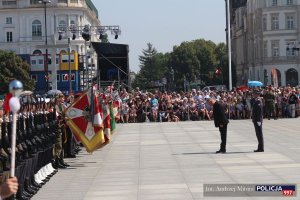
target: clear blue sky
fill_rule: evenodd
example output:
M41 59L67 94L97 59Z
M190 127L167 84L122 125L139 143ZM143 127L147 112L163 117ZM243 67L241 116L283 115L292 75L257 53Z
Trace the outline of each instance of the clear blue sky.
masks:
M99 12L99 19L103 25L120 25L122 33L116 41L112 35L108 35L111 43L129 44L129 56L130 70L136 72L140 70L138 57L146 47L147 42L152 43L158 52L168 52L172 51L174 45L179 45L184 41L189 41L202 38L206 40L211 40L216 43L226 42L225 31L225 0L92 0Z

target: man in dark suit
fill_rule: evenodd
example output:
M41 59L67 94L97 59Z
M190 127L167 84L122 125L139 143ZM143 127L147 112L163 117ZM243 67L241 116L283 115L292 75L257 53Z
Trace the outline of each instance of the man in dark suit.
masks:
M213 106L213 114L215 127L218 127L220 132L221 138L220 150L216 151L216 153L226 153L226 148L227 130L227 125L229 122L225 114L224 106L220 103L215 100L217 99L211 98L207 100L207 101L209 105Z
M253 110L252 111L252 120L254 124L256 134L258 142L258 148L253 152L264 152L264 143L262 130L263 114L263 107L262 98L260 97L261 93L259 90L254 90L253 93L253 97L252 102L251 100Z

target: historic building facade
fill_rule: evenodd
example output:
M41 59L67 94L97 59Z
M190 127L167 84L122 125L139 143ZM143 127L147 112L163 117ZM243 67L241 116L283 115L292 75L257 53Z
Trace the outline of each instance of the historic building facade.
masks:
M83 79L85 71L89 72L88 76L92 76L97 64L96 54L90 49L90 45L81 36L81 28L86 25L93 26L100 26L100 22L98 18L98 12L91 0L53 0L49 1L29 0L0 0L0 49L14 51L28 61L31 66L31 73L32 77L36 82L36 88L37 92L45 90L45 86L48 81L49 89L57 89L65 91L69 91L70 85L68 80L71 79L71 83L72 91L80 91L86 81ZM46 65L46 49L45 43L47 35L48 63L48 67ZM99 41L96 34L91 34L91 41ZM76 31L71 31L63 27L76 27ZM68 53L70 46L70 58ZM70 65L66 64L70 61ZM48 73L44 70L48 69ZM71 78L67 75L71 74Z
M231 20L232 36L232 57L237 69L237 85L243 85L249 80L257 80L262 82L266 85L273 85L284 86L289 85L294 86L299 85L300 61L300 54L299 50L300 46L300 0L248 0L246 6L242 6L231 10L232 22Z

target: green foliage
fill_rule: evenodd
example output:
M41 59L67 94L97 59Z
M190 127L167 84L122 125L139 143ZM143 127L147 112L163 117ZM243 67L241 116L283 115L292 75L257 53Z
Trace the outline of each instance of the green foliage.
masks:
M224 43L216 44L211 41L207 41L203 39L200 39L189 42L183 42L178 46L174 46L172 52L170 53L163 54L156 51L152 44L148 43L146 50L143 50L142 55L139 57L141 70L137 75L133 85L142 88L146 88L150 86L151 81L160 80L164 77L168 77L170 73L170 69L174 68L174 86L178 89L182 89L184 82L209 85L221 84L225 84L228 86L229 79L227 47ZM234 64L232 68L233 85L235 85L236 76ZM214 73L217 69L221 70L221 74L217 75Z
M147 49L144 49L142 53L143 55L139 56L140 64L140 71L137 75L133 83L133 87L147 88L151 87L151 82L159 80L163 77L167 70L167 67L168 57L166 54L158 53L151 43L147 43Z
M229 74L228 59L227 46L223 43L221 43L216 46L215 53L217 57L218 63L217 63L222 72L222 77L221 75L222 81L225 85L229 86ZM235 84L237 79L236 74L236 67L234 63L232 61L232 79L233 87ZM220 82L219 82L220 84L222 83Z
M15 79L19 80L23 83L24 89L25 90L34 90L34 81L30 78L29 74L30 66L14 53L1 50L0 51L0 87L0 94L3 94L8 92L8 86L10 82L11 81Z
M103 34L102 38L103 37L101 40L101 43L110 43L108 37L108 35L107 34Z

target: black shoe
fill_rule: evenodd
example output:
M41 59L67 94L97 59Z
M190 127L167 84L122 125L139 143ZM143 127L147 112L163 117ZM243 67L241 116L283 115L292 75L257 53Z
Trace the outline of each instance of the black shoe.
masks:
M36 194L36 193L38 189L34 188L34 186L31 186L28 178L26 178L24 184L23 192L24 191L26 191L28 194L32 195Z
M33 181L35 182L32 182L32 186L36 188L38 191L42 186L43 185L36 183L38 182Z
M53 166L55 169L64 169L67 167L61 163L58 158L56 158Z
M65 158L76 158L76 155L74 154L68 154L68 156L67 154Z
M29 193L23 189L22 196L23 197L25 197L25 199L27 198L31 199L30 198L34 195Z
M217 155L219 153L226 153L226 150L220 150L216 151Z
M60 160L59 158L59 162L60 164L66 166L64 167L69 167L70 165L64 162L65 161L61 158Z
M264 150L260 149L256 149L258 150L254 150L254 152L264 152Z
M56 171L58 168L56 160L52 160L51 162L52 166Z
M59 169L63 169L67 168L67 166L63 165L60 163L58 163L57 166Z

